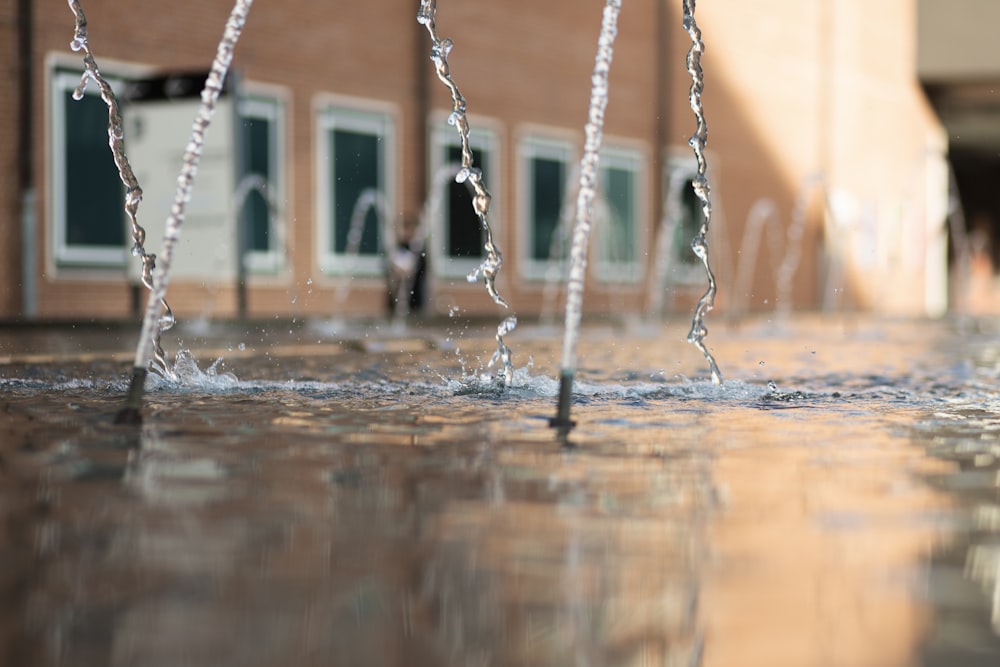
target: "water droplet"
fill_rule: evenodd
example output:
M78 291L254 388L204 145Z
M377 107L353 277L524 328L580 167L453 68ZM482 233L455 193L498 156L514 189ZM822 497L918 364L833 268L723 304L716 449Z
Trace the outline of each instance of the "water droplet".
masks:
M761 360L758 365L762 367L765 366L765 361Z
M778 388L775 382L773 381L769 381L768 383L768 387L769 391L773 392L777 392Z
M244 351L246 350L246 346L245 343L241 342L240 344L239 342L238 348L240 351Z
M313 283L313 279L309 278L306 282L307 285L312 285Z

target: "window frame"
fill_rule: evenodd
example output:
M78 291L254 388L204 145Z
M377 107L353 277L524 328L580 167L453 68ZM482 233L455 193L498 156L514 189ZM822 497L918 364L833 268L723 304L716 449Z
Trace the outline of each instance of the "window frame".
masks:
M388 215L392 216L396 210L396 167L398 163L396 152L396 114L390 109L376 103L348 103L338 100L327 100L319 103L316 115L316 163L315 172L317 217L315 221L317 265L321 274L333 276L381 276L384 272L384 228L378 231L380 251L374 254L359 254L356 258L331 249L336 222L333 218L336 203L329 185L336 174L331 148L331 134L339 129L375 136L379 147L376 188L384 195ZM395 220L382 220L383 226L391 226Z

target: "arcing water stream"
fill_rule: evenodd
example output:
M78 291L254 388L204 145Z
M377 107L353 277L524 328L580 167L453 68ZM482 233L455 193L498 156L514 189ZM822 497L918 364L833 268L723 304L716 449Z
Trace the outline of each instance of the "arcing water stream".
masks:
M502 254L494 242L488 218L491 196L483 184L482 171L475 166L469 139L470 127L466 111L466 102L450 73L448 56L454 45L451 39L439 37L436 26L436 0L422 0L416 20L427 29L432 45L430 58L434 62L436 75L448 88L452 97L453 109L448 122L456 127L461 140L462 166L455 181L469 183L474 191L472 199L473 207L485 236L484 247L486 254L481 265L467 277L471 283L482 277L488 292L495 303L506 308L508 304L496 290L495 279L503 264ZM504 336L515 328L517 321L515 316L507 317L498 327L496 337L498 348L490 364L499 361L501 365L500 371L504 385L509 386L513 379L513 368L510 348L504 343Z
M692 244L692 249L704 265L708 281L708 288L697 304L687 340L695 345L704 355L709 364L713 382L721 384L722 376L713 356L704 344L707 329L704 324L705 315L713 308L717 287L715 277L709 263L708 246L708 233L711 220L712 209L705 151L708 133L701 97L704 87L704 78L700 59L704 51L704 44L694 15L696 0L684 0L683 5L684 16L683 23L693 43L687 57L687 68L692 80L690 91L690 104L696 119L697 127L689 142L697 160L698 168L693 185L703 210L703 219L701 227Z
M89 81L93 80L99 87L103 101L107 104L109 113L108 130L109 145L122 182L125 187L125 211L130 223L133 243L131 251L133 255L139 257L142 265L141 274L142 284L151 292L155 292L154 286L153 271L156 266L156 255L148 253L144 247L146 232L137 219L138 209L143 193L125 151L123 121L116 95L108 81L101 74L88 42L87 19L78 0L68 0L75 17L75 29L71 47L75 51L82 51L85 69L80 85L73 93L74 100L80 100ZM168 377L172 372L161 344L162 333L173 325L175 319L163 294L157 302L153 295L150 302L159 304L162 312L151 332L147 350L152 354L152 369ZM141 366L146 367L147 356Z

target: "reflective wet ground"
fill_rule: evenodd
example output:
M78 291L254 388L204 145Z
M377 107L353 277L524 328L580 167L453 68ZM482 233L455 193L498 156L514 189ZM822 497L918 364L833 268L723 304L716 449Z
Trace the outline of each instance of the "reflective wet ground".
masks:
M686 325L585 328L570 441L562 444L546 423L554 410L560 333L523 326L509 337L518 371L514 388L499 390L482 367L494 350L486 326L458 324L398 330L327 323L189 327L178 334L197 359L181 365L183 382L152 381L141 428L114 426L110 419L122 403L134 340L131 326L0 329L0 664L24 666L502 665L935 666L1000 664L1000 332L991 321L962 324L828 318L713 326L708 340L728 381L720 388L707 382L704 361L684 341Z

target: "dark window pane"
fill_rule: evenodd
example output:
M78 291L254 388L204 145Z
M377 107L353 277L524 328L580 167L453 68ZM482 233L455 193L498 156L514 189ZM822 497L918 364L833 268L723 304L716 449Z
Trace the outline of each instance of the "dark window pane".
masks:
M123 210L123 188L108 143L108 108L99 96L87 94L80 100L72 99L72 91L63 91L65 108L66 166L66 243L71 246L104 246L123 247L125 242L125 216Z
M247 174L256 174L265 178L271 188L274 176L271 172L271 121L261 118L248 118L243 120L244 145ZM249 250L263 252L270 250L270 213L266 197L258 190L252 190L248 195L243 213L246 225L247 223Z
M483 234L481 224L472 204L471 186L467 183L457 183L452 180L449 186L448 198L447 249L448 257L480 258L483 252ZM448 164L460 164L462 158L461 147L452 145L448 150ZM483 166L488 162L488 155L482 151L476 151L476 165L483 170L484 179L488 183L486 171Z
M337 129L331 133L332 151L334 163L331 171L334 181L331 185L334 193L334 246L331 250L340 254L346 253L348 236L352 214L356 203L363 191L378 187L379 138L375 135ZM378 215L373 207L366 212L359 253L372 255L379 253Z
M532 260L545 261L550 258L551 247L559 222L564 188L565 164L558 160L536 157L531 160L531 218L534 222L531 252ZM563 247L562 257L566 256L568 249Z
M604 173L605 180L604 191L610 213L609 228L605 238L606 242L601 254L607 261L624 263L634 261L636 257L635 238L635 213L634 180L635 176L632 171L610 166Z
M682 189L681 196L681 221L675 228L674 248L681 262L685 264L697 264L699 260L691 248L691 244L701 227L704 218L701 204L693 188L693 179L687 179Z

